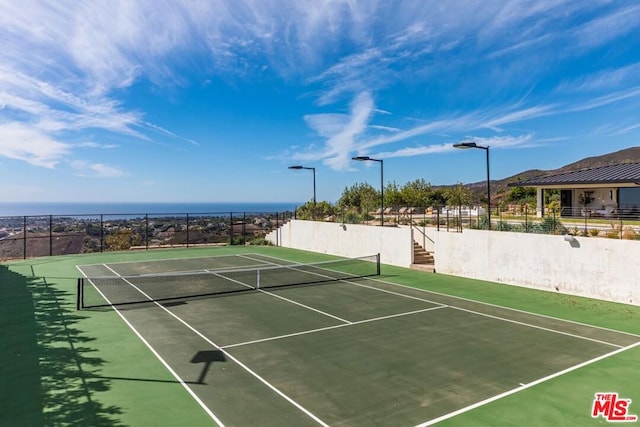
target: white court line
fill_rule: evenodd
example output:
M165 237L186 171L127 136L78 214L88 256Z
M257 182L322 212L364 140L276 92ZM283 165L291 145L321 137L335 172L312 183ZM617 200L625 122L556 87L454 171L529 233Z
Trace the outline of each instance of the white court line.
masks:
M388 290L382 289L356 282L346 279L336 279L335 281L366 288L381 292L387 293L409 299L412 299L437 305L439 306L444 304L422 298L396 292ZM303 266L306 264L295 264L283 265L274 263L270 263L274 265L295 269L298 266ZM325 278L333 278L333 277L316 272L301 270L302 271L314 275ZM321 264L317 264L319 269L324 269ZM372 279L369 277L365 277L365 279ZM353 276L354 279L359 277ZM254 260L253 258L245 257ZM326 269L324 270L331 271Z
M224 424L184 381L161 356L152 346L135 328L118 309L118 308L112 305L113 308L120 317L147 347L182 386L201 407L220 427L224 427ZM101 296L110 304L112 304L107 297L90 281L92 285ZM86 277L83 271L77 266L81 273ZM103 264L105 267L110 268L104 264Z
M352 322L333 315L298 302L281 296L274 293L270 292L257 288L255 288L240 281L218 274L212 270L210 273L219 277L241 285L253 290L256 290L267 295L281 299L288 302L302 307L307 309L348 324L352 323Z
M622 346L604 341L599 340L554 329L544 327L524 322L514 320L503 317L487 314L451 305L450 308L468 312L474 314L491 318L498 320L517 324L558 334L569 336L580 339L599 343L619 348L622 348ZM435 304L439 304L437 302L413 296L378 288L363 284L342 279L338 281L353 285L367 288L382 292L388 293L406 298L413 299ZM314 272L308 272L308 273L323 277L331 277ZM382 281L378 279L370 279L385 283L393 284L394 283ZM291 267L295 269L295 265ZM407 287L405 288L414 289Z
M173 317L205 341L215 348L221 351L224 355L237 364L277 394L311 418L319 424L328 427L328 425L301 405L295 401L283 392L274 386L236 358L227 352L184 320L156 301L135 285L123 277L118 275L118 273L105 264L104 266L143 295L160 308ZM131 328L140 336L133 327Z
M442 306L432 307L424 309L416 310L409 312L400 313L374 318L351 322L352 323L331 326L304 331L261 339L227 345L220 347L225 349L258 343L272 341L290 337L310 334L328 330L337 329L372 322L398 317L401 317L448 307L445 305Z
M583 336L561 331L536 325L496 316L454 306L449 306L453 309L470 313L486 317L516 324L529 327L576 338L590 341L610 346L619 348L623 348L623 346Z
M369 279L375 281L382 283L423 292L446 297L498 308L517 312L530 315L573 324L602 330L640 338L640 334L632 333L604 327L552 316L532 312L491 303L485 302L463 297L443 293L426 289L418 288L406 285L379 279L371 278Z
M640 342L638 342L633 344L595 358L555 373L508 391L468 406L436 418L417 425L416 427L426 427L451 418L461 414L493 402L537 385L552 379L597 362L633 348L640 346Z
M223 254L221 255L213 255L194 257L167 258L165 259L138 260L124 261L115 262L109 264L114 265L136 263L151 263L171 261L176 261L198 259L223 258L242 257L245 255L241 254ZM75 267L98 266L104 266L104 263L97 263L95 264L88 264L78 265ZM259 255L261 254L255 253L251 253L247 255Z
M492 318L496 320L513 323L554 333L570 336L576 338L595 342L619 348L622 348L623 346L599 340L554 329L544 327L524 322L514 320L503 317L491 315L476 311L467 309L453 305L448 305L450 308L478 315ZM366 285L353 282L346 282L358 286L365 287L383 292L387 292L393 294L436 304L439 304L437 302L408 295L403 295L402 293L398 293ZM376 278L371 280L377 280Z

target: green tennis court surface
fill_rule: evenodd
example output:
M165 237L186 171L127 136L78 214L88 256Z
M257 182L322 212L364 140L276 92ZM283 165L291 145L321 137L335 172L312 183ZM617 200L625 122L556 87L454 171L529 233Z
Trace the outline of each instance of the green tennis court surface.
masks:
M378 277L373 259L354 261L280 248L234 247L94 255L30 260L1 265L3 342L1 370L10 387L3 387L1 425L268 425L405 426L428 425L601 425L605 419L590 417L595 392L614 392L632 401L628 413L640 414L640 376L636 367L640 356L640 308L446 276L422 273L383 265ZM88 277L82 287L84 310L76 311L77 277Z

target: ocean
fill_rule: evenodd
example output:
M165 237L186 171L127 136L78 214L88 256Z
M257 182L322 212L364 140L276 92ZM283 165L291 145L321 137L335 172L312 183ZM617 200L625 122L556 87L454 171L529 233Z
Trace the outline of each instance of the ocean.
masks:
M231 212L236 213L258 213L294 211L301 203L206 203L137 203L133 202L113 203L85 203L81 202L73 203L57 203L53 202L33 203L20 202L14 203L0 202L0 216L22 216L43 215L66 216L102 214L198 214L227 213Z

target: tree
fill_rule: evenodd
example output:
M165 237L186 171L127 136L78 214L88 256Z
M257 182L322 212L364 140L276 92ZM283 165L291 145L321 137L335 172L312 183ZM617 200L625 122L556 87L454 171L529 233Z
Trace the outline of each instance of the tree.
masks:
M394 182L388 183L384 190L384 201L385 206L398 206L406 204L406 203L402 196L401 191L399 187L395 181Z
M429 204L433 206L443 206L447 204L446 190L442 189L443 188L439 188L433 190L431 195Z
M315 209L316 209L315 216L317 220L322 220L326 217L333 215L335 215L337 210L335 206L326 201L322 201L317 203ZM313 210L314 208L313 201L310 201L297 208L296 213L296 218L306 220L311 220L314 218L314 214Z
M132 232L129 230L117 230L116 232L110 235L106 239L106 245L111 249L117 251L130 249L132 245L131 236L132 238Z
M404 201L408 206L419 207L426 207L430 204L433 191L430 184L423 179L417 179L406 184L402 187L401 194Z
M535 202L536 196L536 189L532 187L514 187L506 194L506 201L513 203L528 203Z
M362 209L369 209L380 204L380 192L374 189L373 187L366 183L357 183L349 188L345 188L342 195L338 201L338 206L343 209L352 208L354 207Z
M446 190L445 194L447 205L454 206L458 206L469 205L472 199L472 194L463 184L459 182L455 187L451 187Z

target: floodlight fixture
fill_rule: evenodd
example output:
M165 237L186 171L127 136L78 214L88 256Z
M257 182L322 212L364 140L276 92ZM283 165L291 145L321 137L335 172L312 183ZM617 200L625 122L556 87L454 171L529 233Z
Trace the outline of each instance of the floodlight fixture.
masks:
M313 219L315 222L316 218L316 208L317 204L316 197L316 172L315 167L307 167L300 165L292 165L294 166L289 166L288 169L297 170L311 170L313 173Z
M475 148L485 150L486 154L486 163L487 185L487 211L488 229L491 230L491 201L490 180L489 157L489 146L485 146L479 145L475 142L469 141L464 141L457 143L453 144L454 148L464 149Z
M380 223L382 227L384 224L384 191L383 168L383 159L378 159L372 158L368 156L356 156L351 159L355 161L371 161L380 163L380 180L381 200Z

